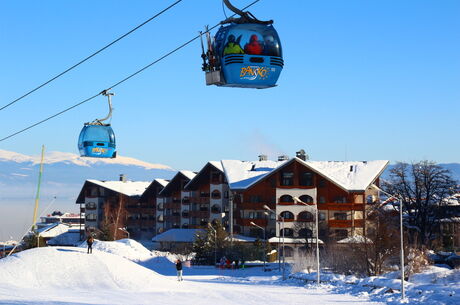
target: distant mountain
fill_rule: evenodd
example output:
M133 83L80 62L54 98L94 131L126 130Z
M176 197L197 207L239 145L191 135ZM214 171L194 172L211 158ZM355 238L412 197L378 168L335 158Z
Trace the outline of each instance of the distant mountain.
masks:
M128 180L139 181L152 181L156 178L171 179L176 171L169 166L144 162L136 159L120 156L115 159L82 158L72 153L56 152L46 152L44 160L44 167L39 208L39 214L44 215L50 213L54 210L60 210L64 212L77 212L79 206L74 203L86 179L109 180L118 180L120 174L124 174ZM20 238L31 224L33 212L34 200L36 194L40 161L40 156L29 156L10 151L0 150L0 240L7 240L11 234L16 240Z
M145 181L151 181L156 178L170 178L174 175L175 170L168 166L160 164L154 164L145 162L132 158L119 156L115 159L82 158L75 154L62 152L47 152L44 159L43 186L43 193L59 197L76 197L81 187L86 179L111 180L118 180L120 174L124 174L128 180ZM29 156L9 151L0 150L0 206L2 198L19 198L28 197L35 192L38 176L40 161L40 156Z

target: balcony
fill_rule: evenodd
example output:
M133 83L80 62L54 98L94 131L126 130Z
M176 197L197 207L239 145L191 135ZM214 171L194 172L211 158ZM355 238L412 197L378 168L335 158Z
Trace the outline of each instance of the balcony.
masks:
M210 198L210 193L208 192L202 192L199 194L200 198Z
M168 203L164 205L164 208L167 209L180 209L180 200L179 203Z
M201 218L205 218L209 217L209 212L207 211L190 211L189 213L191 218L192 217Z
M210 198L208 197L204 198L194 197L189 200L193 203L200 204L209 204L210 202Z
M264 207L264 205L268 205L270 207L271 205L266 202L259 202L255 203L249 202L238 203L237 206L238 208L244 210L265 210Z
M319 211L320 210L327 210L346 211L352 211L350 210L359 211L363 211L364 209L364 204L360 203L352 204L354 203L321 203L323 204L318 204Z
M253 222L258 225L263 227L267 226L267 220L265 219L254 219L242 218L237 221L239 225L246 226L253 226L249 223Z
M357 219L353 221L351 220L341 220L331 219L328 221L329 227L346 228L351 228L354 222L354 226L357 227L363 227L364 225L364 220L362 219Z

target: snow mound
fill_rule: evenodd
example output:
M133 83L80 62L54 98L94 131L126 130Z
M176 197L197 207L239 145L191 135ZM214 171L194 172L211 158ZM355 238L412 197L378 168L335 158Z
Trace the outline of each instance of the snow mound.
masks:
M153 253L146 249L143 245L136 241L131 239L123 239L115 241L100 241L96 240L93 245L93 249L104 252L120 256L127 259L135 262L144 261L153 258ZM86 248L87 246L86 241L79 246L82 248Z
M68 288L82 290L111 289L126 289L140 291L168 291L173 289L173 281L153 271L143 267L120 256L96 250L91 254L86 254L86 249L69 247L47 247L32 249L15 254L7 258L0 260L0 269L2 273L0 280L0 286L27 288L52 289L63 289ZM129 252L132 258L143 252L135 245L133 252ZM109 251L114 251L108 247ZM131 241L127 240L126 244Z

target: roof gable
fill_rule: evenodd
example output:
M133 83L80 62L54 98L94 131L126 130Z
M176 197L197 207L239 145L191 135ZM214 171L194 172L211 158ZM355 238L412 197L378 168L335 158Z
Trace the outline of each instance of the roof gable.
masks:
M229 160L222 160L221 163L228 181L230 189L245 189L251 186L255 183L259 181L269 173L278 167L287 162L288 161L273 161L269 160L259 161L251 161Z
M176 174L163 189L163 190L160 191L159 195L162 196L167 196L168 193L172 191L175 186L177 186L177 185L180 180L181 179L185 178L185 179L189 180L193 179L196 175L196 173L189 171L182 170L176 173ZM178 188L181 188L180 184Z
M222 164L228 180L230 188L234 190L241 190L248 189L264 179L278 172L286 166L294 162L297 162L329 180L341 188L348 192L353 191L365 191L367 187L377 179L388 165L389 161L385 160L369 161L305 161L296 157L288 161L281 161L277 162L273 161L254 161L250 162L234 160L223 160Z
M191 187L192 189L197 182L198 184L199 179L206 173L209 168L213 168L220 171L221 172L223 172L223 169L221 163L218 161L209 161L187 184L184 189L186 190L190 190Z

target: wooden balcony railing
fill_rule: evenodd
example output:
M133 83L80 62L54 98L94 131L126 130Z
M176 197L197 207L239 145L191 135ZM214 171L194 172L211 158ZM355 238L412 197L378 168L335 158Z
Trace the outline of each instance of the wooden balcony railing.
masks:
M253 219L242 218L238 219L237 223L242 226L252 226L251 223L252 222L253 222L258 225L263 227L267 226L267 220L265 219Z
M346 203L321 203L323 204L318 204L319 211L320 210L328 210L347 211L352 211L350 210L359 211L363 211L364 209L364 204L358 203L360 204Z
M255 203L251 202L241 202L243 203L239 203L236 205L238 209L247 210L265 210L264 207L264 205L266 205L272 208L275 208L273 204L270 204L266 202L259 202Z
M364 221L363 219L349 220L342 220L330 219L328 222L329 227L347 228L351 228L354 224L355 227L363 227L364 225Z
M189 217L204 218L210 217L209 216L209 212L207 211L190 211L189 213Z

